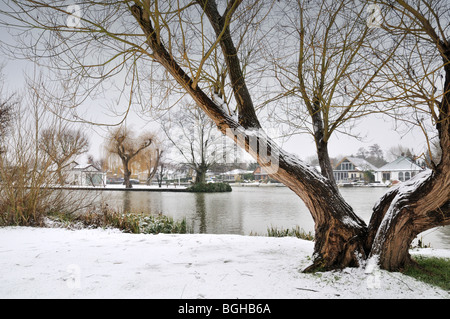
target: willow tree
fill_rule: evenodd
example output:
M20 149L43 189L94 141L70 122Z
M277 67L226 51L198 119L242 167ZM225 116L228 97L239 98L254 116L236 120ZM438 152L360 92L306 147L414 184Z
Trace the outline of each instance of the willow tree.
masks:
M58 127L54 126L42 130L39 142L40 149L51 159L56 166L56 172L58 176L58 184L63 185L66 183L64 173L64 169L78 156L87 152L89 147L89 141L87 135L80 130L71 129L67 127Z
M369 256L377 257L382 268L397 269L410 262L408 247L416 234L431 227L450 224L449 201L449 122L448 109L450 89L449 50L447 35L448 17L437 13L448 9L446 4L423 0L413 7L402 1L392 2L381 8L400 22L398 31L434 45L435 57L441 59L437 69L443 72L445 78L437 107L433 102L439 141L444 151L440 163L430 171L421 174L386 194L375 207L373 218L368 226L353 211L340 194L329 174L320 174L296 157L280 148L264 132L262 118L257 115L256 105L264 84L252 77L252 72L265 69L264 60L253 50L266 39L278 36L275 26L279 22L278 8L286 2L249 1L231 0L218 4L215 0L177 1L110 1L106 2L86 1L81 5L66 6L62 1L47 2L14 0L4 12L4 23L31 31L26 44L33 43L33 50L26 50L27 55L48 57L67 89L74 88L72 96L83 100L101 90L100 84L115 76L123 76L124 91L128 92L131 105L134 100L146 107L155 102L145 95L145 87L172 88L171 94L153 90L152 99L157 95L168 98L178 92L190 96L196 104L215 124L222 133L226 134L256 159L261 166L271 168L271 175L286 185L303 200L312 215L315 225L315 241L313 265L306 270L339 268L358 265ZM352 84L352 92L367 92L364 85L370 77L359 83L343 76L342 80ZM376 76L400 79L387 64L378 70ZM223 102L218 92L231 92L227 104L233 103L233 115ZM391 99L408 101L408 97L399 90ZM394 38L411 51L417 50L417 46L411 46L400 37ZM348 17L357 23L362 17L351 10ZM367 4L350 1L361 13ZM396 32L390 25L381 24L383 32ZM273 54L286 54L281 43ZM325 38L335 37L340 32L337 28L334 34L324 34ZM315 104L317 95L312 95L311 102ZM362 33L359 41L366 41ZM381 91L372 92L373 97ZM217 65L222 66L217 74ZM350 50L345 46L340 50ZM345 90L339 81L338 86Z
M130 180L131 174L131 169L130 164L140 153L151 145L152 145L154 138L153 134L145 132L136 137L134 132L131 129L121 126L109 131L106 144L106 149L108 153L117 155L121 160L123 168L124 184L127 189L133 188Z

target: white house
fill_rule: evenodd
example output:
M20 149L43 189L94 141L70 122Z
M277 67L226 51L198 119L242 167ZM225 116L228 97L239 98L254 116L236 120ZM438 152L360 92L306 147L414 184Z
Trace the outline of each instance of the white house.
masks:
M224 182L238 182L244 180L244 175L253 173L253 171L251 171L240 169L235 169L221 174Z
M364 181L366 171L374 172L378 170L376 167L364 159L360 158L352 157L345 157L336 165L333 172L335 179L337 183L348 183L358 181Z
M73 162L68 168L66 172L67 177L66 182L71 185L86 186L106 186L106 173L101 171L91 164L83 165Z
M388 184L393 182L398 181L402 182L408 180L417 174L424 170L419 166L412 161L406 157L402 156L376 170L376 181L386 183Z

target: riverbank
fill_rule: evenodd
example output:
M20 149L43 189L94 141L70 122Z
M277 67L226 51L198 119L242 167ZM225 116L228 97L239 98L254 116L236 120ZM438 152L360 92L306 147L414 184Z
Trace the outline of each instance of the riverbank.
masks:
M126 189L125 185L119 184L108 184L104 186L63 186L53 187L54 189L75 190L101 191L131 191L164 192L189 192L186 186L167 185L160 187L156 185L147 185L135 184L132 188Z
M341 298L383 298L387 299L406 298L449 298L448 292L399 273L392 273L367 267L345 269L341 271L306 274L299 272L309 264L313 249L313 242L292 238L275 238L251 236L191 234L187 235L157 235L127 234L114 230L93 229L71 230L56 228L6 227L0 229L0 298L231 298L316 298L320 299ZM424 254L450 258L450 250L422 249L411 252L415 254Z

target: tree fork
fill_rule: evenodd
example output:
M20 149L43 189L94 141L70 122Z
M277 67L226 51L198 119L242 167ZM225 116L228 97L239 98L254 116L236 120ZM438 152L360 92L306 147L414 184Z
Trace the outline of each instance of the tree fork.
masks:
M315 222L316 238L314 258L314 264L305 270L324 269L328 270L358 265L360 259L365 257L364 244L366 240L367 228L363 220L359 218L341 196L338 191L329 180L311 168L306 167L301 161L280 150L279 155L279 169L271 175L295 192L304 202L310 211ZM166 69L197 103L202 110L215 122L219 130L226 134L229 129L242 131L245 137L245 128L249 128L241 120L237 123L219 107L197 86L192 86L193 81L176 62L167 51L161 41L157 39L150 20L145 20L142 16L142 9L132 5L131 10L147 37L147 41L157 62L163 65ZM251 149L256 145L250 145L249 139L236 139L241 148L250 152L262 166L267 165L263 158L258 155L259 148ZM278 149L272 141L267 139L267 149L270 149L272 154ZM254 122L251 114L246 114L250 122Z

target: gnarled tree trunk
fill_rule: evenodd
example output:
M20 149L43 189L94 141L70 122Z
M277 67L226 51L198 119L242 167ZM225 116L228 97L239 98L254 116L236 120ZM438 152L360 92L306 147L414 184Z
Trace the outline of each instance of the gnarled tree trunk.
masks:
M444 95L439 108L439 121L437 125L442 152L441 161L430 170L426 171L403 183L389 192L375 205L374 210L369 226L367 248L370 249L371 255L379 259L379 263L382 268L390 270L399 270L412 262L408 251L411 243L419 233L438 226L450 225L450 98L450 50L446 49L447 55L444 59L446 76Z

